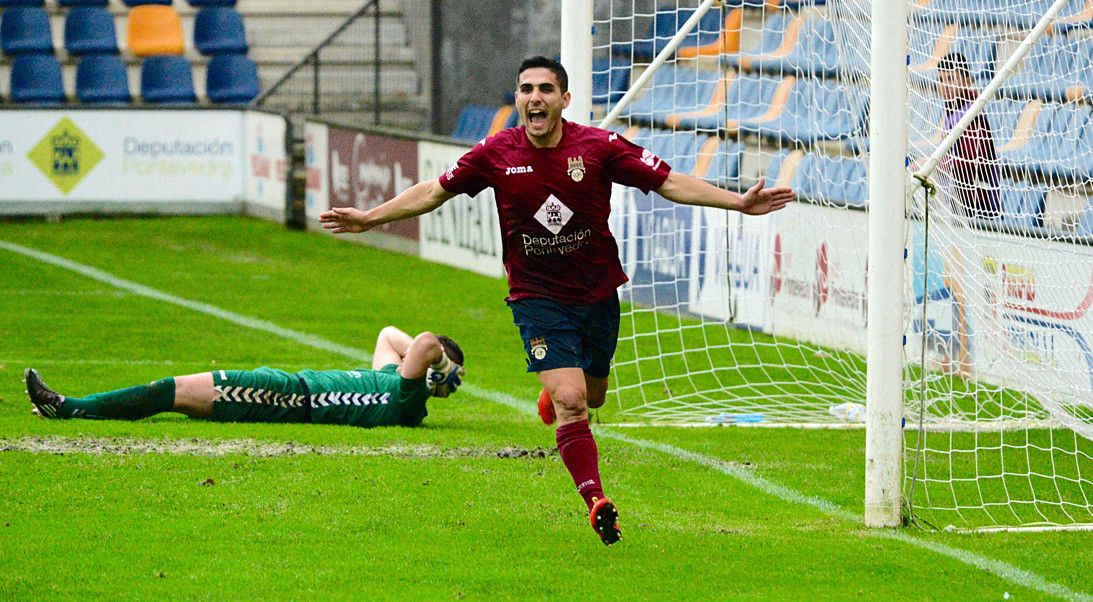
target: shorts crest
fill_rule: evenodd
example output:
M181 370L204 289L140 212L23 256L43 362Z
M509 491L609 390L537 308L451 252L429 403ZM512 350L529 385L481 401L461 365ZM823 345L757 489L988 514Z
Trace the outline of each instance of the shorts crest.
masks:
M542 360L547 356L548 347L544 337L530 339L529 343L531 354L536 360Z

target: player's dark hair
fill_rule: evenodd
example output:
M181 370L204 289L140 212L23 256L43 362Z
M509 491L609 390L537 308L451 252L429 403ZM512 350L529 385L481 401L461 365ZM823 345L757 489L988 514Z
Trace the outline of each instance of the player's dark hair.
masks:
M465 366L464 361L464 355L460 347L454 340L447 336L443 335L437 335L438 340L444 349L446 355L453 361L461 366Z
M961 52L950 52L943 57L939 62L937 67L938 71L943 71L962 75L970 80L971 76L967 59Z
M543 56L536 56L525 59L521 64L518 71L518 76L528 69L537 68L545 68L550 70L555 74L562 93L568 92L568 76L566 71L560 62L554 60Z

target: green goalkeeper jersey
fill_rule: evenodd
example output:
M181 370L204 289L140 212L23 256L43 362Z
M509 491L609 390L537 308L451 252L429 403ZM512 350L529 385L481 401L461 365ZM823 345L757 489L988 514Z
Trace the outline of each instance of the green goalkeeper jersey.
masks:
M417 379L403 379L397 371L397 364L390 364L379 370L364 369L347 371L335 370L304 370L297 373L307 386L310 394L312 422L367 427L397 425L418 426L427 414L426 403L430 395L424 377Z

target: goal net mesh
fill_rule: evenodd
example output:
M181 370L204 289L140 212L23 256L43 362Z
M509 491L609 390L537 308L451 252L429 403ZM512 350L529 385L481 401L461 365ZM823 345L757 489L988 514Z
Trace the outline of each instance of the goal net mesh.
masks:
M865 421L868 109L870 73L870 3L866 0L803 2L749 0L714 4L609 127L669 162L673 169L740 192L759 181L795 188L801 201L774 215L760 217L674 204L653 193L618 187L613 194L612 226L630 282L622 288L623 314L611 393L624 420L655 423L838 425ZM917 520L940 527L969 528L1093 524L1093 314L1093 211L1088 209L1093 188L1093 61L1093 0L1072 0L1031 50L928 178L930 187L910 186L906 195L905 332L906 497ZM954 0L919 0L908 6L908 172L918 168L1052 4L1043 0ZM593 66L595 115L606 115L700 6L699 1L613 0L596 4Z

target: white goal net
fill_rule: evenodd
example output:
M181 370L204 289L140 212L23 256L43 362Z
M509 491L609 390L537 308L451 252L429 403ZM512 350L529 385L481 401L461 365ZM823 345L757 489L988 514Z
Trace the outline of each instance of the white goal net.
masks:
M623 321L612 392L625 420L655 423L841 425L864 421L866 400L867 250L869 107L885 99L870 99L870 5L868 0L798 2L750 0L713 4L661 66L653 60L704 4L694 1L613 0L596 3L593 61L595 111L602 119L647 69L653 74L610 127L666 159L674 168L737 191L758 181L794 187L802 201L774 216L760 217L675 205L653 194L618 188L613 199L613 226L630 283L622 289ZM1093 525L1093 313L1093 210L1089 209L1093 186L1093 36L1093 0L1072 0L1027 54L928 177L931 191L911 186L907 194L905 295L905 497L916 520L939 527L972 528ZM916 0L908 8L907 172L919 169L1053 3L1035 0L970 0Z

